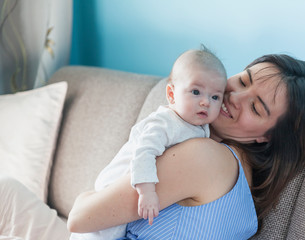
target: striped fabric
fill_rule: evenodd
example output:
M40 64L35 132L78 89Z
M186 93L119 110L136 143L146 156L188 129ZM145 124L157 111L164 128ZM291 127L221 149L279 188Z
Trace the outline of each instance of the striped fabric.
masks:
M152 226L149 225L147 220L142 219L129 223L127 227L126 239L161 240L194 240L199 239L228 240L232 239L236 240L248 239L256 233L258 225L256 211L250 190L241 164L238 158L232 149L226 145L232 152L238 161L240 170L238 179L233 189L222 197L210 203L204 205L191 207L186 207L174 204L162 210L157 218L155 218Z

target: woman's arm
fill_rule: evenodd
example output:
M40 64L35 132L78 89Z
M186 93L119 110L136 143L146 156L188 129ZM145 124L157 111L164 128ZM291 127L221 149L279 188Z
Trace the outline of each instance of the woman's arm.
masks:
M193 139L176 145L165 151L163 155L157 159L157 165L159 182L156 186L156 190L159 197L161 209L180 201L190 201L195 205L199 205L219 197L229 191L235 183L238 170L235 163L232 166L232 155L226 151L223 151L224 147L210 139ZM68 227L71 232L91 232L126 223L139 219L137 212L138 193L130 186L130 176L124 176L116 182L99 192L87 192L80 195L76 200L68 218ZM225 161L220 159L229 158Z
M96 231L113 226L122 224L128 221L132 221L138 218L137 207L138 193L130 186L130 175L121 178L117 181L106 188L98 192L92 191L80 194L76 199L72 209L69 214L67 226L71 232L91 232Z

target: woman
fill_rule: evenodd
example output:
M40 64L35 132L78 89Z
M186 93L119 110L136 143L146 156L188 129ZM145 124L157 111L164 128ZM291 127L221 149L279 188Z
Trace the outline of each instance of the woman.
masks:
M151 239L169 239L160 237L160 232L169 231L172 237L177 232L190 240L193 233L202 234L202 238L237 239L247 239L256 232L256 220L260 221L274 205L278 199L281 191L290 179L296 175L304 166L305 142L304 116L305 112L305 63L285 55L266 55L254 61L242 72L232 77L228 81L221 113L211 127L211 135L214 140L208 139L193 139L177 145L167 150L158 160L158 169L159 183L156 188L164 215L162 225L148 228L142 219L127 225L127 236L131 238L144 238L149 235ZM77 199L68 219L68 227L73 232L86 232L95 231L139 219L137 212L137 194L130 186L129 176L121 178L118 182L98 193L92 192L83 193ZM242 185L242 175L246 183L233 199L243 203L244 198L249 205L244 206L244 214L230 216L239 209L238 205L234 206L232 211L224 217L220 214L218 219L212 219L215 212L222 212L231 206L223 200L235 193L237 186ZM204 208L203 214L208 212L206 206L212 206L214 212L206 217L201 225L197 223L203 215L198 213L195 218L197 222L188 226L187 222L192 222L194 215L190 217L181 213L191 211L200 212ZM177 210L182 217L175 218L176 224L171 231L167 229L169 222L165 216L172 216ZM247 189L251 191L255 206L257 217L253 212L254 206L246 196ZM222 229L221 225L233 223L231 228ZM202 229L209 223L211 231ZM244 223L248 223L245 228L236 228ZM240 220L241 216L243 221L239 223L234 221ZM218 144L222 141L228 145Z

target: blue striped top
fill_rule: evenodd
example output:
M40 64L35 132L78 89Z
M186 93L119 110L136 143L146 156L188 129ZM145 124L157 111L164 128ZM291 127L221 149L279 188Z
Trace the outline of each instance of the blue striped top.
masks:
M226 145L238 160L239 164L239 174L238 179L234 187L226 194L220 198L212 202L198 206L185 207L178 204L174 204L160 211L159 216L155 218L152 226L148 225L148 220L141 219L128 224L127 227L126 239L159 240L185 240L189 239L194 240L199 239L228 240L232 239L236 240L248 239L256 233L258 225L257 217L254 204L249 186L246 179L241 163L234 151L230 147Z

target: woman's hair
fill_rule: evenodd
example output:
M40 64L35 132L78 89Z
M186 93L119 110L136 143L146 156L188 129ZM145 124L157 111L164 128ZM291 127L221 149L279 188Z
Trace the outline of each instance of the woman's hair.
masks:
M287 89L287 110L285 114L279 118L275 126L266 133L266 136L270 136L269 142L265 143L239 144L235 144L243 150L253 170L253 181L252 192L260 224L262 219L277 202L281 192L288 182L300 172L305 166L305 62L300 60L295 59L287 55L279 54L272 54L260 57L247 66L247 68L259 63L271 63L273 68L277 69L276 73L269 77L276 77L280 78L280 84L284 83Z

